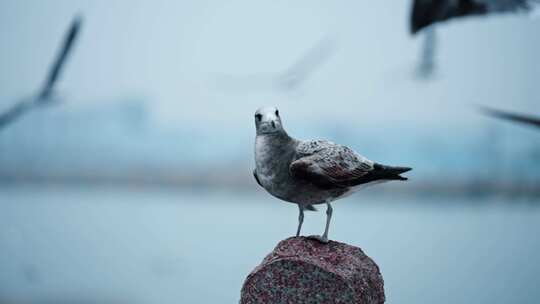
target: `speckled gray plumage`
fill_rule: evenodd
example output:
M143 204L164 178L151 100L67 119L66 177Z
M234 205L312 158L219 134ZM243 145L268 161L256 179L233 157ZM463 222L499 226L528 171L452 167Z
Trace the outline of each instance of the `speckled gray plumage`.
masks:
M256 149L255 157L256 161L256 174L262 186L271 194L285 201L303 205L312 205L325 203L339 197L349 190L339 187L323 189L312 183L304 179L298 178L291 174L290 168L292 163L299 160L308 160L316 164L318 163L325 168L332 158L325 158L323 154L330 153L330 148L328 147L323 151L308 153L307 148L311 142L304 142L296 140L290 137L284 132L275 134L258 135L256 139L256 145L263 146ZM324 145L328 145L327 141Z
M363 176L373 170L373 162L358 154L348 147L336 144L329 141L321 140L300 141L289 137L285 132L267 135L259 135L256 140L256 145L264 146L256 150L256 173L263 187L273 195L286 201L304 205L320 204L332 201L342 196L351 190L347 185L339 184L348 180Z
M351 182L370 173L374 168L374 162L366 158L345 146L336 144L332 142L323 140L315 140L311 141L301 141L296 150L297 159L291 164L289 169L291 174L300 178L306 178L310 180L321 188L346 188L352 186Z

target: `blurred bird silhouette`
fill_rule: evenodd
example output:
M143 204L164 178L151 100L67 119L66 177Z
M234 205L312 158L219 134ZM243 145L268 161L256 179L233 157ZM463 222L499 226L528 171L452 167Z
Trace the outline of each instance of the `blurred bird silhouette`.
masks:
M218 80L218 85L226 89L230 89L243 91L248 90L275 90L283 92L293 91L304 85L307 81L324 62L328 60L335 50L335 41L329 37L325 37L316 44L310 48L290 66L282 72L277 74L271 74L257 73L250 75L234 76L236 75L222 75Z
M535 4L539 4L540 0L413 0L410 22L410 30L413 35L423 30L425 34L421 56L417 70L417 77L426 79L431 77L436 66L435 59L436 43L435 30L434 26L438 23L451 19L461 17L479 15L487 15L495 13L510 12L527 12L531 10Z
M413 0L413 4L410 22L410 29L412 34L415 34L421 30L435 23L442 22L451 19L461 17L479 15L487 15L495 13L510 12L521 12L530 11L534 4L538 4L539 0Z
M23 114L34 107L49 104L55 101L53 97L54 93L54 88L63 69L68 56L73 48L76 39L79 33L82 22L82 18L80 16L76 16L72 22L69 29L64 38L62 45L50 70L43 86L36 96L24 99L18 102L5 112L0 114L0 129L4 128Z
M489 116L506 120L516 123L527 125L533 127L540 128L540 117L530 116L532 115L514 113L500 110L487 107L481 107L482 112Z

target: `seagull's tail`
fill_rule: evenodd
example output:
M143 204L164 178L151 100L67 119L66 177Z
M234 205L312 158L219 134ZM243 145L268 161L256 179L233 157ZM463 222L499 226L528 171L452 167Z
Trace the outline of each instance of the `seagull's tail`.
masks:
M409 167L388 166L376 163L374 165L374 173L378 174L378 179L395 180L407 180L407 178L400 175L401 174L409 171L413 169Z

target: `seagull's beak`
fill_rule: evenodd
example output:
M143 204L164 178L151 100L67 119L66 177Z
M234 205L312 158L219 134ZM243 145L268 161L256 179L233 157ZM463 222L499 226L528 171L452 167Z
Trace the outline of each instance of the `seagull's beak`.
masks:
M281 128L280 122L277 120L274 119L270 120L262 121L259 125L259 132L262 133L271 133L279 131Z

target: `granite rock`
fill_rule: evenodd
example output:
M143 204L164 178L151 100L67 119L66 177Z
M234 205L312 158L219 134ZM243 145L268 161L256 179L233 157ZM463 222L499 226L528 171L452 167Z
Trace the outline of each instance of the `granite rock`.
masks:
M283 303L291 304L296 303L346 303L351 304L384 303L385 299L384 290L384 283L378 267L360 248L339 242L331 241L326 244L304 237L292 237L280 242L272 252L249 274L244 283L241 293L240 304L270 303L274 304Z

